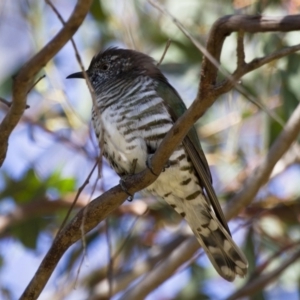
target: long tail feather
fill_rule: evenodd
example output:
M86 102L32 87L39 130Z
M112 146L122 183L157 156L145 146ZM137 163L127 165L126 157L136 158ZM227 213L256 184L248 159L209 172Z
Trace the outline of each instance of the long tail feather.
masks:
M203 205L204 201L199 202L199 198L191 201L187 201L184 203L185 211L185 218L208 256L211 262L219 274L228 281L233 281L236 276L244 277L247 272L248 264L247 260L242 252L235 243L228 232L221 224L212 210L208 205Z

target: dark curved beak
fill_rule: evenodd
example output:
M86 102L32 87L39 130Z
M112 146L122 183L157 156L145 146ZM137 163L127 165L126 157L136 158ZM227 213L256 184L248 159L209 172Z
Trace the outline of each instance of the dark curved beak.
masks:
M66 79L75 78L85 79L84 78L83 72L75 72L77 73L70 74L70 75L66 77Z

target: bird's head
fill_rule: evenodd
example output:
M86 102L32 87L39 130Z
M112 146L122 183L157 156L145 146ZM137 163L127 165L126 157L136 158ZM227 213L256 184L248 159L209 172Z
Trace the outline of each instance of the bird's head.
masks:
M108 49L98 54L93 58L87 71L86 72L95 90L109 82L115 81L116 79L123 78L126 80L131 80L142 75L158 79L163 76L159 69L157 67L153 59L147 55L136 51L116 48L108 48ZM84 78L83 72L79 72L70 75L66 78Z

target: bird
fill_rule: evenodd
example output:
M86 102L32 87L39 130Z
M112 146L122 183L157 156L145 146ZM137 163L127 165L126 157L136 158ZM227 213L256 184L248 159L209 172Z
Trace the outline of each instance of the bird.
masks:
M92 122L94 130L103 154L111 166L121 178L140 172L149 166L149 159L153 155L165 136L179 117L186 111L186 106L178 93L163 74L152 57L134 50L111 47L94 55L86 72L88 78L95 92L95 99L92 110ZM246 277L248 266L247 259L234 241L212 185L212 178L209 166L199 141L195 127L192 127L182 142L175 150L170 157L166 167L152 184L144 190L155 197L163 198L173 209L185 219L219 275L228 281L232 281L237 277ZM67 78L85 78L84 71L70 74Z

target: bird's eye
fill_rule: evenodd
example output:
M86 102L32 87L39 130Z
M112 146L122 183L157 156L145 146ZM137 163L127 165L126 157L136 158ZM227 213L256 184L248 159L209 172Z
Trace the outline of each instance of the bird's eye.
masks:
M105 71L109 69L109 65L108 64L104 64L102 65L101 66L101 70Z

